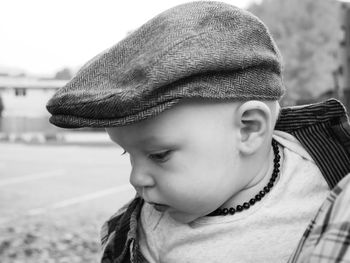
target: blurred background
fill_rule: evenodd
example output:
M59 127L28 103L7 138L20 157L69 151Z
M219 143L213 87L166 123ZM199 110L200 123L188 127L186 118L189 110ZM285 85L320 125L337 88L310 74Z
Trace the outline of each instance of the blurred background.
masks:
M83 64L98 53L116 43L157 14L173 6L190 1L174 0L163 1L69 0L0 0L0 262L97 262L99 253L99 229L102 223L135 194L128 184L129 165L127 158L120 156L122 151L110 142L103 129L81 129L71 130L59 129L49 124L45 104L55 91L66 84ZM281 102L282 106L305 104L324 100L331 97L341 100L346 108L350 109L350 3L346 1L326 0L227 0L223 1L251 11L266 23L280 48L284 61L284 77L287 93Z

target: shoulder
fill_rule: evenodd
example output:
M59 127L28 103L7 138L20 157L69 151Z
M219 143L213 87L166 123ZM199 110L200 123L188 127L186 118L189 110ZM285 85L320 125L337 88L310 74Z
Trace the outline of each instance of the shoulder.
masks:
M132 240L136 240L137 236L137 226L140 215L141 208L144 202L140 197L136 197L125 205L112 216L108 221L103 224L101 232L102 259L108 258L109 259L113 259L120 258L126 256L126 251L129 251L129 246Z
M350 248L348 239L350 235L350 211L347 206L350 202L350 173L340 181L339 184L334 187L322 205L314 219L310 224L293 255L290 259L289 263L306 262L310 262L314 260L318 262L324 260L328 262L345 262L350 256Z
M334 99L329 100L314 104L282 108L275 129L289 133L296 137L301 144L310 155L321 171L331 190L346 174L350 173L350 127L347 114L344 106L338 101Z

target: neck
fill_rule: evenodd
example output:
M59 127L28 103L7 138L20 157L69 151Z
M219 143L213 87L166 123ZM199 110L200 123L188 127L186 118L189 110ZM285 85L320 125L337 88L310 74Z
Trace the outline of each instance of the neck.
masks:
M256 167L252 172L253 175L248 177L250 178L247 181L240 191L233 196L226 202L220 207L222 208L229 207L233 207L241 204L248 201L253 197L268 183L271 177L273 170L273 164L274 154L271 146L268 151L268 154L262 155L267 157L260 161L260 166ZM249 166L252 167L251 161ZM256 160L253 161L256 163Z

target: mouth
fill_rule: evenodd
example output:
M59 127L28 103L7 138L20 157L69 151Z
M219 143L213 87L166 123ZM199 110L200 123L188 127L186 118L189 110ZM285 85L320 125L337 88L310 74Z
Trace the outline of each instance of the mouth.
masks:
M154 208L155 210L159 212L163 212L169 208L169 206L155 203L151 203L151 204Z

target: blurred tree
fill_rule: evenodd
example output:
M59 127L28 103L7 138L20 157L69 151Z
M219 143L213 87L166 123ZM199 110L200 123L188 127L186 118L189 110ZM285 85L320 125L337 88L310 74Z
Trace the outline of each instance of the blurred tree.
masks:
M295 104L298 100L313 101L322 94L334 88L333 72L339 67L338 54L339 44L341 36L340 3L335 0L264 0L259 4L254 4L247 9L258 16L269 28L277 44L281 51L284 63L284 81L287 88L287 93L282 104Z
M4 105L1 95L0 96L0 117L2 117L2 113L4 109Z
M71 79L73 74L72 73L70 69L68 68L64 68L56 73L54 78L56 79L63 80L69 80Z
M23 72L21 73L17 73L19 74L14 75L14 77L19 78L23 78L27 77L27 74Z

